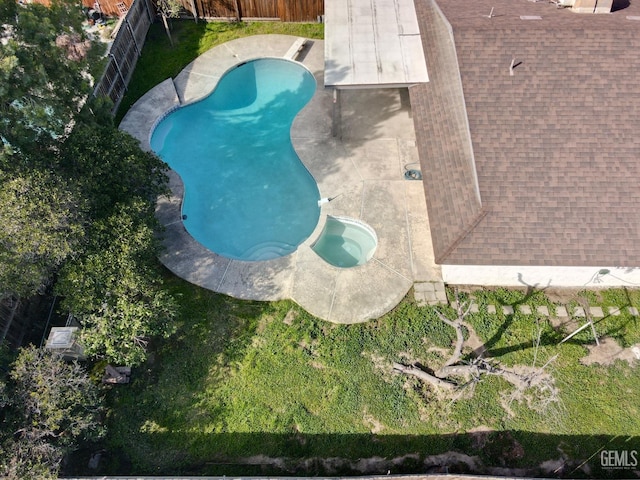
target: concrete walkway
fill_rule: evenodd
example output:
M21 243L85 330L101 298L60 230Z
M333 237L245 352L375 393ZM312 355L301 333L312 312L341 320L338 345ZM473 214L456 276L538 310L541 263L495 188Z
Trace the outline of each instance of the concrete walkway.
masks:
M186 231L181 221L182 181L173 171L170 176L171 197L158 199L157 216L166 227L162 262L175 274L197 285L242 299L267 300L292 299L315 316L337 323L356 323L379 317L396 306L415 282L420 282L419 292L434 291L433 300L443 299L441 274L434 261L422 182L403 179L405 166L419 162L407 90L382 90L343 91L339 135L334 138L331 133L333 101L332 91L323 86L324 50L322 41L310 40L297 59L313 73L318 83L316 94L295 120L291 132L292 142L299 156L318 184L321 197L341 196L323 207L316 231L293 254L274 260L254 262L231 260L211 252L195 241ZM150 149L149 140L153 127L167 112L181 104L191 102L209 94L225 71L240 62L261 57L283 57L297 38L281 35L244 37L211 49L189 65L173 80L169 79L152 89L133 106L119 126L139 139L143 148ZM311 250L322 229L328 215L348 216L365 222L375 229L378 237L378 247L373 258L365 265L347 269L332 267Z

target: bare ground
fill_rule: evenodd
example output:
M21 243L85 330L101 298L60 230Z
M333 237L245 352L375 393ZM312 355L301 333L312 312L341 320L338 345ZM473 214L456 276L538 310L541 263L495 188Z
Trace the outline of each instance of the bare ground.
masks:
M640 343L627 348L623 348L612 338L606 337L600 339L600 346L594 344L586 346L590 353L580 360L582 364L587 365L599 364L606 366L610 365L619 360L628 362L630 366L636 366L640 365Z

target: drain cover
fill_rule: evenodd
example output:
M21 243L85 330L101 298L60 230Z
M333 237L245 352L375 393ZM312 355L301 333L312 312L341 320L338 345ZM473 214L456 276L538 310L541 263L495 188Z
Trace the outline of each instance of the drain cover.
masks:
M420 180L422 179L422 175L420 171L413 169L409 169L411 170L406 170L404 174L405 179L410 180Z

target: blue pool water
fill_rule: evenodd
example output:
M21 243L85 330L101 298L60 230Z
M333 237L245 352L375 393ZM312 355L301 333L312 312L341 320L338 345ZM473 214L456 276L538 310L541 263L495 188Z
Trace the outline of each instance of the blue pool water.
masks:
M281 59L260 59L242 64L227 72L210 95L201 101L175 110L159 122L152 135L151 148L181 176L185 189L182 211L186 230L200 243L214 252L229 258L252 261L276 258L293 252L313 231L319 219L319 191L315 181L298 157L291 143L290 130L294 118L315 93L316 83L313 75L300 64Z

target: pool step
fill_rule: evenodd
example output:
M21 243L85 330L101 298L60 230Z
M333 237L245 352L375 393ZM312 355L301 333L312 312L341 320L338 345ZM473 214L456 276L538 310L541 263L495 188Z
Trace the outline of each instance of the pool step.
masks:
M255 245L246 250L241 256L248 261L259 261L268 260L284 256L295 251L297 247L293 245L283 242L271 241L269 242L263 242Z

